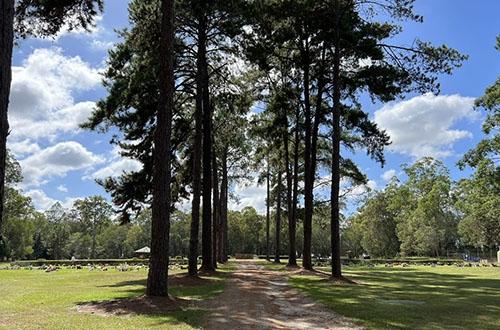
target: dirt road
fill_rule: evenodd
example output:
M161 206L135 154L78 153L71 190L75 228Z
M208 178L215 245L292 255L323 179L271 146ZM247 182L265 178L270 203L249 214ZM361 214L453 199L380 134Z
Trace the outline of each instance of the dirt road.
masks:
M288 285L285 275L279 272L266 270L254 262L248 262L240 263L237 270L233 272L223 293L212 300L204 302L204 307L210 311L203 329L312 329L316 330L329 329L362 329L350 321L322 305L314 302L310 299Z

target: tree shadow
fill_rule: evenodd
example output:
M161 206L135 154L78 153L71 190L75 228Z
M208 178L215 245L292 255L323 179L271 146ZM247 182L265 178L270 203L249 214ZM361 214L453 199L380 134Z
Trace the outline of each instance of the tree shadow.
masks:
M186 274L174 274L169 276L169 297L147 297L143 295L146 289L147 279L128 280L110 284L97 286L103 288L120 288L119 295L125 298L114 299L102 301L84 301L76 303L78 312L95 315L104 316L126 317L135 316L145 316L157 320L158 324L181 325L179 324L186 323L195 328L200 326L204 315L206 311L198 307L196 302L202 300L211 298L216 295L220 294L224 288L224 278L226 274L211 274L211 277L201 276L190 276Z
M157 325L166 324L173 326L181 325L186 323L193 327L200 327L205 311L194 308L190 308L190 301L184 299L169 297L149 297L142 295L141 296L104 301L94 301L77 303L76 310L80 313L95 315L105 317L113 316L118 317L146 316L155 320Z
M500 322L500 277L494 278L481 278L465 274L442 274L431 271L427 272L412 268L397 268L383 269L357 270L349 272L349 276L356 281L358 285L347 285L340 283L331 284L325 281L323 277L295 277L291 280L297 287L345 316L360 320L371 328L385 328L389 327L404 328L485 328L498 329Z

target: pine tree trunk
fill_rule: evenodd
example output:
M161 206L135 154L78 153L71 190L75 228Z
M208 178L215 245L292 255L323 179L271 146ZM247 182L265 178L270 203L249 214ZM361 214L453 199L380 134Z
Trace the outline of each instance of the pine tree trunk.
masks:
M340 218L339 198L340 182L340 150L341 128L340 124L341 110L341 106L340 102L341 98L340 73L340 17L338 0L335 0L335 25L334 60L333 81L333 110L332 114L333 124L333 128L332 165L331 205L331 231L332 277L341 278L340 239L340 226L339 222Z
M211 205L212 179L211 167L212 159L212 135L211 131L212 121L212 117L209 93L209 83L207 57L206 47L207 41L207 20L206 15L201 15L199 23L199 48L202 70L203 94L203 189L202 193L203 197L202 216L202 263L201 268L205 271L214 271L212 256L212 209Z
M290 168L289 146L288 125L288 118L286 112L284 112L284 120L285 128L283 136L285 153L285 164L287 187L286 185L287 197L287 212L288 222L289 244L289 251L288 266L297 266L296 257L296 225L294 217L292 210L292 189L293 191L292 182L292 174Z
M154 161L152 190L153 194L152 207L152 225L150 267L148 275L146 294L150 296L166 296L168 292L169 235L170 227L170 179L171 127L174 89L174 0L161 0L161 8L160 53L162 57L160 64L159 90L160 90L156 129L154 133L154 146L153 153Z
M311 159L311 171L313 174L312 183L312 187L314 187L314 182L317 165L317 145L319 130L319 125L321 120L323 116L322 111L323 97L325 80L324 82L324 63L326 54L326 50L323 46L322 53L322 57L319 71L318 76L317 93L316 98L315 111L314 122L312 134Z
M282 177L281 168L278 173L277 180L277 197L276 216L275 239L275 257L274 262L276 263L280 263L280 243L281 221L281 198L282 184L281 179L282 181Z
M194 117L195 121L195 131L193 153L193 195L191 216L190 237L190 246L188 272L191 275L197 275L198 271L198 264L197 266L199 251L198 252L199 240L200 216L201 192L201 174L202 166L201 159L202 155L203 113L203 61L201 49L203 49L204 38L198 38L198 47L196 63L197 68L196 77L196 88L195 111ZM201 25L198 33L202 34Z
M270 260L270 172L269 157L267 160L267 165L266 182L267 186L266 205L266 260Z
M294 140L293 171L293 184L292 207L292 217L294 226L296 231L297 217L298 190L298 186L299 156L299 152L300 136L299 132L300 114L300 109L301 108L297 107L296 112L296 124Z
M221 225L222 229L221 240L221 262L228 262L228 172L227 163L228 151L226 146L223 151L222 168L221 196Z
M226 148L224 148L222 152L221 159L221 180L219 196L218 200L219 210L219 214L218 218L219 220L218 227L219 229L217 239L217 262L221 263L225 263L224 252L225 237L224 222L224 199L226 194L225 190L228 188L224 186L224 174L225 158L227 154ZM227 172L226 174L226 180L227 178Z
M198 68L196 85L196 98L195 121L195 130L193 154L193 195L191 217L189 251L189 256L188 273L193 276L198 274L197 264L198 258L198 253L200 218L201 181L201 166L202 122L202 115L203 111L202 102L202 89L201 74L198 58L197 63Z
M8 114L9 99L12 76L11 65L12 67L12 55L14 34L13 33L14 9L14 0L2 0L0 3L0 246L2 243L2 222L4 217L4 213L5 175L6 158L7 154L6 144L9 131Z
M217 159L215 151L213 149L212 160L213 187L213 218L212 247L212 257L213 267L217 269L217 258L218 246L219 224L219 201L218 178Z
M312 270L311 250L312 238L312 226L313 204L313 187L314 173L312 173L311 158L311 141L312 125L311 114L310 97L309 84L310 86L309 57L307 53L304 56L304 75L303 80L304 96L305 118L305 136L304 165L304 226L303 255L303 260L302 264L305 269ZM306 43L306 52L308 48L307 41Z

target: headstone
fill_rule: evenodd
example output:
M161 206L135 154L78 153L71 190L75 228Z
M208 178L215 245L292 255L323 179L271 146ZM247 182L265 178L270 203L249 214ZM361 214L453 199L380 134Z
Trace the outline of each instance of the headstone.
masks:
M497 252L497 263L500 264L500 246L499 249Z

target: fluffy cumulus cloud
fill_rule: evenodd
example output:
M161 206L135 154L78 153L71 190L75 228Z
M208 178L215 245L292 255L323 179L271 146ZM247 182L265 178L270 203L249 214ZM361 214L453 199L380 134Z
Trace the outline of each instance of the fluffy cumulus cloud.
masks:
M117 145L110 151L110 155L103 166L92 173L84 176L83 179L85 180L89 180L103 179L109 177L115 177L119 176L125 172L131 172L138 171L143 168L140 162L133 159L123 157L120 155L121 149Z
M84 179L103 179L109 177L116 177L120 175L125 172L139 171L142 167L141 163L132 159L122 158L120 159L113 160L104 167L98 170L90 175L85 176Z
M341 180L341 188L340 195L346 198L348 202L373 190L376 190L378 186L376 181L370 179L366 184L358 185L353 185L347 180Z
M75 102L75 94L95 89L100 85L101 78L98 69L93 68L79 57L66 57L60 48L52 48L50 49L37 49L18 67L13 67L13 77L10 97L9 118L12 127L11 139L15 143L27 138L36 139L41 138L54 139L59 133L75 132L80 124L88 117L94 106L94 102Z
M252 180L251 184L246 184L242 183L238 184L234 187L234 192L238 197L238 201L231 200L228 206L229 209L238 211L248 206L254 207L257 211L257 212L262 214L266 212L266 194L267 194L265 185L258 185L256 180Z
M68 172L92 168L94 166L103 162L103 158L92 153L79 143L72 141L61 142L40 151L20 161L24 177L23 186L37 186L46 183L49 178L56 177L64 177Z
M477 116L473 109L474 98L457 95L446 95L438 96L431 94L425 94L405 101L389 103L375 113L375 121L381 128L386 129L392 140L391 150L397 152L415 157L431 156L436 157L446 157L453 154L453 144L460 140L473 137L471 132L454 128L455 123L463 119L473 119Z
M36 209L39 210L44 211L51 207L54 204L58 202L65 208L70 208L76 200L81 198L74 198L68 197L63 201L62 201L48 197L44 190L38 189L33 189L26 192L26 195L30 197Z
M385 171L381 176L382 179L387 182L391 180L392 178L396 176L396 170L392 169Z

